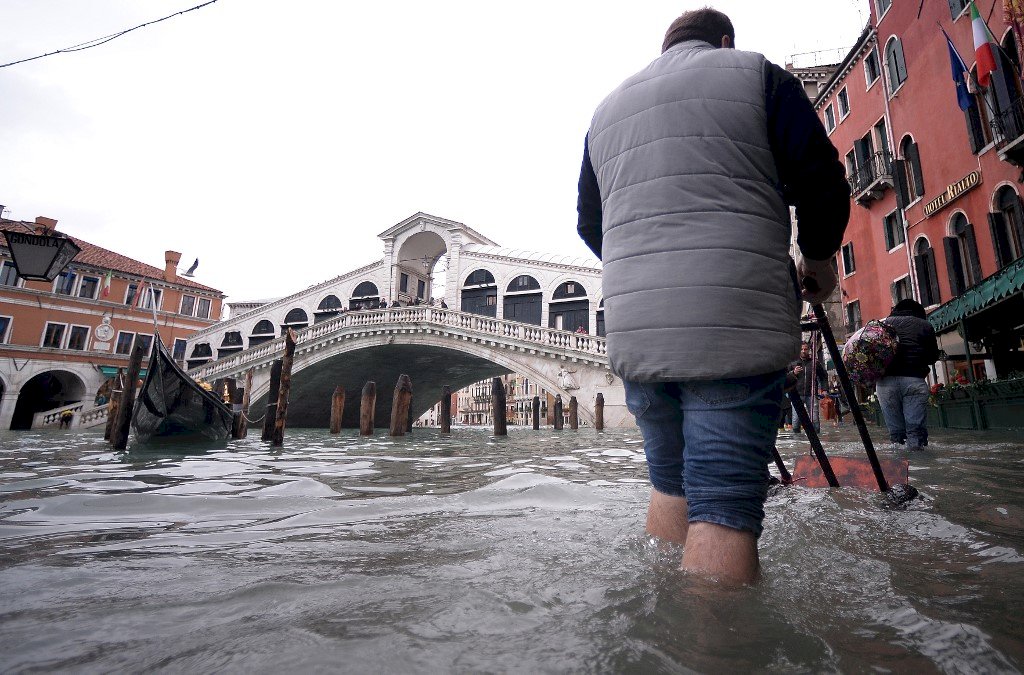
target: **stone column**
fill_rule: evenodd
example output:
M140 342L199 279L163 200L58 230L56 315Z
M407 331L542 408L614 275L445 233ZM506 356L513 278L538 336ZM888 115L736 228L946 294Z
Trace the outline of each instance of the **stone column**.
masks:
M10 429L15 409L20 391L20 387L11 391L5 390L0 400L0 430L6 431Z

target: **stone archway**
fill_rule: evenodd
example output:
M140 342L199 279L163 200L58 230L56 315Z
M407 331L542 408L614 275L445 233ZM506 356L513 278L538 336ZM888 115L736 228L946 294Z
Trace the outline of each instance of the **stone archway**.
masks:
M14 411L10 429L31 429L33 416L38 413L81 401L86 398L86 386L79 376L67 371L51 370L39 374L33 377L21 387Z
M439 263L448 251L447 244L442 236L430 230L422 230L411 235L404 239L398 248L392 268L392 288L390 300L398 300L402 305L413 304L417 301L426 302L432 297L436 296L433 289L435 277L445 271L440 269Z

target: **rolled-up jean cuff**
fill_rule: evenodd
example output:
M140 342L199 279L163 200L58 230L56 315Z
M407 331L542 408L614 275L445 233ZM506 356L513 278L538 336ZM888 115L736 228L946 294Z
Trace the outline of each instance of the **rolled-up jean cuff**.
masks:
M748 484L736 486L704 488L691 488L687 496L689 522L704 521L740 530L752 531L757 537L761 534L764 515L763 505L767 496L767 483L762 484Z
M685 497L685 491L676 485L668 483L657 478L653 472L649 472L650 481L654 490L665 495L675 497Z

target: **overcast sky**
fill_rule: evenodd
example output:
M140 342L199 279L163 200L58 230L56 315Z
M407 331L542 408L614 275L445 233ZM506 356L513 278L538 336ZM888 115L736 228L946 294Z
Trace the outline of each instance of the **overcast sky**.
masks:
M383 245L376 235L418 211L463 222L502 245L572 255L590 254L575 234L575 200L582 141L595 107L614 86L657 56L666 27L679 14L706 2L528 0L512 3L449 0L369 2L313 0L219 0L214 4L133 32L96 48L44 58L0 69L0 199L5 217L29 220L41 215L58 219L58 229L162 268L165 249L182 251L182 270L198 256L197 281L221 289L232 301L283 296L381 258ZM65 48L198 5L200 0L5 0L0 3L0 64ZM868 19L867 0L800 0L785 2L721 1L712 5L731 15L739 48L761 52L781 65L793 54L831 49L838 59L851 47Z

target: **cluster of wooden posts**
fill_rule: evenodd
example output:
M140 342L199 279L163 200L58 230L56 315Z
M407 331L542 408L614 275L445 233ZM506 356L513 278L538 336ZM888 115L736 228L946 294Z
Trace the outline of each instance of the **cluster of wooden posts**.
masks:
M269 441L272 447L283 447L291 380L291 373L296 344L296 333L289 328L286 335L284 356L274 361L271 367L267 406L262 429L262 441ZM119 370L112 393L105 436L116 450L124 450L127 446L136 386L143 356L141 345L135 345L126 374ZM247 437L249 407L253 373L251 367L244 377L244 386L239 387L234 377L214 381L213 391L231 403L235 411L231 438L238 439ZM413 421L412 402L412 382L408 375L403 374L399 378L394 390L389 431L390 436L401 436L412 430ZM361 390L359 425L361 435L373 435L375 427L376 383L368 380ZM495 435L507 435L507 411L505 387L500 377L495 377L492 382L491 406ZM345 389L339 385L332 394L329 433L340 433L346 396ZM451 433L451 386L445 385L441 393L440 427L441 433ZM554 430L562 430L564 425L563 400L557 394L554 401ZM579 426L577 398L573 395L568 402L568 420L570 429L576 430ZM595 405L595 429L603 429L604 396L598 392ZM540 429L540 397L534 396L532 402L533 430Z

